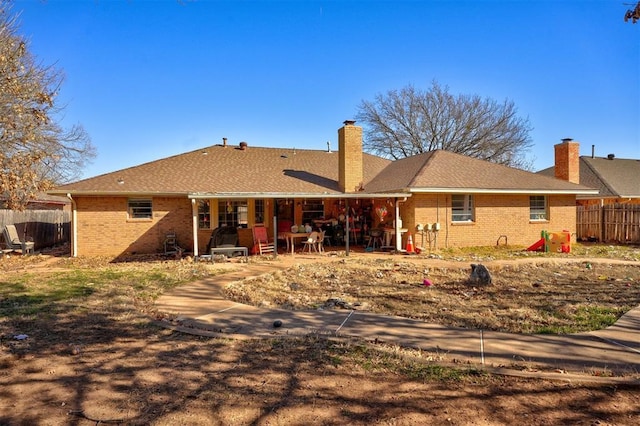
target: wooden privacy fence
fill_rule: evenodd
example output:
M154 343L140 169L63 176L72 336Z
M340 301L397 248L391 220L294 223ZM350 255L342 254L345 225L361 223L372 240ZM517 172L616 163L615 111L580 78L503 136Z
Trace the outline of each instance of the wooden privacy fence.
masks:
M577 207L576 230L578 240L595 240L603 242L610 242L640 244L640 204L609 204L602 206L598 205L580 206Z
M36 250L41 248L50 247L59 244L70 242L70 212L61 210L26 210L21 212L12 210L0 209L0 235L5 225L15 225L21 240L25 235L34 241ZM4 239L0 237L0 242L4 243Z

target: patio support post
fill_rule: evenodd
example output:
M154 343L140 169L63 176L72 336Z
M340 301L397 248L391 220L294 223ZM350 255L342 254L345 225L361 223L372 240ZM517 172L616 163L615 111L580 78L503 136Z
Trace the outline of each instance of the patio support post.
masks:
M195 199L191 199L192 209L192 221L193 243L193 253L194 259L198 257L199 253L198 252L198 208L197 203Z
M350 233L349 224L350 214L349 199L347 198L345 199L346 215L346 219L345 232L346 236L345 241L345 248L346 256L349 256L350 238Z
M276 258L278 254L278 247L277 243L278 239L278 231L277 214L274 214L273 219L273 228L274 236L273 240L274 246L274 251L273 255L275 259Z
M397 196L395 199L394 197L395 216L394 225L395 237L395 241L396 251L401 251L402 249L402 237L400 233L399 218L400 217L399 212L399 202Z

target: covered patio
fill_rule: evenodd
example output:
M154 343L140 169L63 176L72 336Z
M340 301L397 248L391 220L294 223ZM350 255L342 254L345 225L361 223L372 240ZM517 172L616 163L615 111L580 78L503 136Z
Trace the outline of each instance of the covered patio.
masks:
M374 250L404 251L404 235L407 231L402 222L402 205L410 194L402 193L375 194L360 192L356 193L314 194L284 193L206 193L190 194L192 209L193 256L210 255L206 251L211 233L220 227L235 227L238 233L238 246L248 248L250 253L255 254L252 228L264 226L276 247L275 254L296 254L296 248L301 249L306 238L314 231L324 232L325 250L345 250L347 255L355 248Z

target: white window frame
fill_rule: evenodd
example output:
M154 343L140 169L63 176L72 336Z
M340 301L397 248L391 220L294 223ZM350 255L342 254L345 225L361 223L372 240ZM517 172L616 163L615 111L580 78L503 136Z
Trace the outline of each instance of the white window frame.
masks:
M548 200L547 196L541 195L531 195L530 198L530 221L547 221L549 216L548 211Z
M453 194L451 200L452 218L452 222L463 223L471 223L475 221L474 212L474 199L472 194Z

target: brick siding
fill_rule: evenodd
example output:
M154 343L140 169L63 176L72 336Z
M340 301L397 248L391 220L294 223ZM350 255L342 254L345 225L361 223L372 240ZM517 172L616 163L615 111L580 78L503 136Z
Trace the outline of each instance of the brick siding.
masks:
M575 197L571 195L562 195L548 196L548 204L549 216L547 221L529 221L529 195L474 194L474 208L475 220L471 223L452 223L451 218L451 194L415 194L400 206L404 226L414 236L414 244L421 244L420 235L414 230L418 223L422 224L439 222L441 227L438 237L438 248L473 246L494 246L501 236L506 236L509 245L529 246L539 239L541 230L555 231L568 230L574 234L576 227L576 216Z
M163 251L163 244L166 234L172 231L176 233L179 245L187 250L191 251L193 246L192 229L192 216L191 201L185 198L157 197L152 197L153 219L128 219L127 213L128 197L77 197L76 201L77 211L77 244L79 256L104 256L117 257L122 255L140 253L159 253Z

